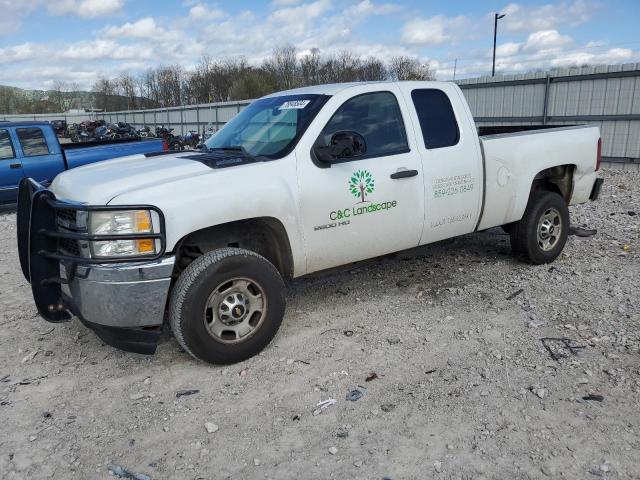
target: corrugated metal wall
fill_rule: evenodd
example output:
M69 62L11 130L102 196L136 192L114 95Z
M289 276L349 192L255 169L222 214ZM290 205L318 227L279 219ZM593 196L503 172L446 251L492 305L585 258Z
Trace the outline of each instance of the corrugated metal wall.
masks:
M476 122L479 126L548 124L553 125L580 124L592 124L600 126L603 142L603 156L609 161L640 163L640 63L619 65L561 69L537 73L477 78L457 81L469 103Z

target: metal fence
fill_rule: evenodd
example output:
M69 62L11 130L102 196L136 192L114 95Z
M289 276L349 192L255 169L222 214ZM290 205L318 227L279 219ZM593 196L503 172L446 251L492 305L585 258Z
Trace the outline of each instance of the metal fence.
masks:
M543 125L592 124L600 126L603 143L603 156L605 161L640 163L640 63L631 64L562 69L545 72L495 77L484 77L457 81L462 89L473 113L476 123L480 126L509 125Z
M475 78L457 81L469 103L476 122L479 126L548 124L553 125L582 124L594 124L600 127L603 140L603 157L610 162L627 162L640 164L640 63L631 64L563 69L525 74ZM127 122L138 128L147 125L153 127L163 125L169 128L174 128L176 133L184 134L191 130L203 131L209 125L216 131L251 101L250 100L204 104L156 109L80 114L0 115L0 119L13 120L47 120L66 119L69 124L89 119L101 118L111 122Z
M175 129L175 133L185 134L189 131L197 131L201 132L209 127L216 131L249 104L251 100L213 103L155 109L112 112L97 114L97 118L101 118L109 122L126 122L137 128L147 125L151 127L162 126Z

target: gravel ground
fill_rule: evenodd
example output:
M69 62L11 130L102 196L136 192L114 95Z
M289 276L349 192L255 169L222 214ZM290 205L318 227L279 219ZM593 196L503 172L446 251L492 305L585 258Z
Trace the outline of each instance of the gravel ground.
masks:
M292 281L288 295L288 312L276 340L260 355L241 364L218 368L195 362L166 334L155 356L147 357L108 348L77 321L51 325L37 317L28 286L20 274L16 253L14 215L0 215L0 426L0 475L3 479L72 478L110 478L107 464L116 464L156 479L261 478L412 479L640 478L640 323L639 240L640 172L606 171L601 201L571 208L572 223L599 229L593 238L571 237L561 258L551 265L533 267L511 257L507 236L497 229L386 257L347 270ZM542 340L566 338L575 349L573 353L556 339L546 343L558 359L553 359ZM338 402L314 415L317 403L331 398ZM356 388L364 394L356 401L346 401L346 394ZM176 398L177 391L197 388L197 393Z

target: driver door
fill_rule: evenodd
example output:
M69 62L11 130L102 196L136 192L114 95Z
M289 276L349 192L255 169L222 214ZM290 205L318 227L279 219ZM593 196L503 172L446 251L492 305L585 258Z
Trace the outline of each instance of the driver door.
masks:
M424 189L420 155L415 147L415 139L408 134L413 128L404 121L410 117L394 85L387 85L384 91L368 91L356 96L351 93L338 94L330 100L314 123L315 133L311 127L297 151L298 175L301 215L307 258L307 273L414 247L419 244L424 218ZM332 137L346 132L355 133L365 139L365 152L352 157L339 159L337 163L324 163L318 160L313 147L330 146Z

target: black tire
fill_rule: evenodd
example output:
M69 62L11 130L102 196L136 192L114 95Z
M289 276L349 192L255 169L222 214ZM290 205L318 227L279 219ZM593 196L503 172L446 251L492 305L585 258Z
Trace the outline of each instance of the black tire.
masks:
M282 321L285 311L284 282L277 269L265 258L253 252L237 248L223 248L206 253L195 260L182 272L171 293L169 311L170 326L177 341L184 350L196 359L213 364L230 364L245 360L257 354L265 348L275 335ZM225 343L224 339L215 337L208 329L206 315L214 310L207 306L210 297L219 286L238 278L253 280L261 289L261 294L264 299L265 311L258 324L250 334L232 343Z
M560 255L566 243L570 226L568 206L564 198L556 192L538 190L531 193L525 212L521 220L513 225L510 230L510 241L514 253L524 255L530 263L538 265L552 262ZM551 229L556 234L542 240L539 236L538 228L545 215L556 215L557 225L552 222ZM549 241L545 249L544 241ZM560 234L556 233L560 226Z

